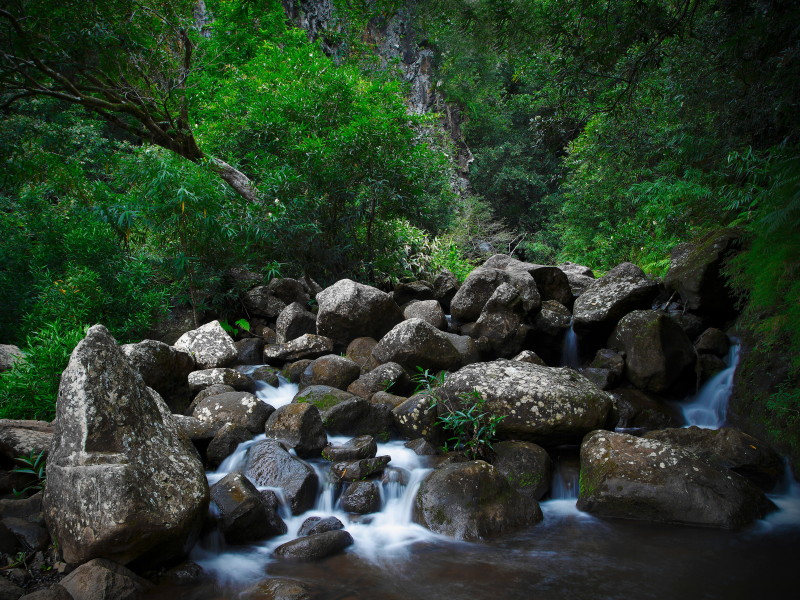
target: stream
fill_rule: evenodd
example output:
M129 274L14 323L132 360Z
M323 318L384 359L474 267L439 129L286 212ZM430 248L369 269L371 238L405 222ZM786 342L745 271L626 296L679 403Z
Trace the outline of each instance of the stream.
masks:
M541 502L545 520L538 525L480 543L459 542L437 535L410 521L415 492L429 471L418 456L400 440L378 445L378 455L391 455L390 466L407 470L408 484L390 481L381 484L382 512L354 518L340 509L334 488L327 480L328 462L322 459L307 460L321 478L316 507L300 516L292 516L279 489L281 516L288 526L287 534L251 546L227 547L218 533L207 534L189 555L225 590L221 594L207 585L198 587L159 585L147 598L169 600L219 600L238 598L241 590L266 577L286 577L303 581L319 599L383 599L428 598L486 600L498 598L574 599L605 598L788 598L797 587L795 571L800 545L800 485L787 473L771 497L781 510L745 529L733 532L638 521L598 519L576 509L579 480L578 446L552 449L556 468L550 491ZM356 542L345 553L316 562L296 563L277 561L269 556L276 547L294 538L303 521L311 516L337 516ZM728 359L728 368L709 381L684 408L688 423L717 428L722 424L738 356L738 345L733 346ZM210 485L246 464L248 448L266 437L262 435L241 445L216 471L206 473ZM277 407L290 403L298 387L282 379L277 389L259 381L256 396ZM348 438L329 436L329 441L338 445Z

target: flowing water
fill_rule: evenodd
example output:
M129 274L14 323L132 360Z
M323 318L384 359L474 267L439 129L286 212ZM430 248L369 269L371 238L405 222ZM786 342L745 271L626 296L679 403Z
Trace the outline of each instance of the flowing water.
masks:
M152 600L232 600L255 581L268 577L287 577L303 581L320 600L437 598L473 600L513 599L678 598L738 599L794 597L797 585L795 571L800 543L800 486L789 474L771 497L781 510L748 528L733 532L633 521L598 519L576 509L579 486L579 447L554 448L555 471L551 488L541 503L544 519L543 523L480 543L464 543L437 535L411 522L412 504L420 483L431 470L399 440L379 445L378 455L391 455L391 467L405 470L405 485L396 478L381 485L383 507L380 513L353 519L338 506L338 490L327 481L327 462L321 459L308 460L321 479L316 507L300 516L292 516L279 489L280 512L289 529L286 535L245 547L227 547L218 533L202 538L190 555L224 588L221 592L207 586L191 587L158 586L148 597ZM292 540L304 520L310 516L337 516L356 542L345 553L316 562L297 563L274 561L269 555L279 544ZM210 484L246 464L248 448L265 437L242 444L208 479ZM260 385L256 395L275 406L289 403L298 387L283 380L278 389ZM732 351L728 368L734 369L738 354ZM333 443L343 443L347 438L330 437Z
M728 402L733 386L735 371L738 364L740 345L737 340L733 340L726 361L727 367L712 378L701 388L695 399L682 405L683 413L688 427L694 425L704 428L719 429L725 422Z
M570 367L576 369L580 366L580 360L578 344L578 338L572 327L572 320L565 334L562 350L560 366Z

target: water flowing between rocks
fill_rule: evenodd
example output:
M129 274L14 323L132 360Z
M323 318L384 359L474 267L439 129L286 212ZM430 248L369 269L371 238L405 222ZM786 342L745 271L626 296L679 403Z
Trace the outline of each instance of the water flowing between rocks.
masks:
M796 556L800 541L800 486L788 473L770 497L781 510L748 528L733 532L639 521L601 520L576 510L580 467L577 446L557 448L551 453L556 465L550 491L541 502L544 523L479 543L460 542L433 533L411 521L413 502L420 483L429 472L421 459L400 440L378 445L378 455L391 455L390 466L405 469L409 474L406 486L396 480L381 484L382 511L354 518L341 510L326 471L330 463L322 459L307 460L320 477L319 492L315 508L293 517L280 490L275 490L281 503L280 514L289 529L285 535L247 546L226 547L219 533L209 533L200 540L190 556L225 589L224 596L206 586L196 588L159 586L147 598L177 600L238 598L240 591L264 577L296 578L311 587L317 599L353 598L382 599L429 598L487 600L497 598L578 599L601 598L782 598L795 584ZM270 556L276 547L295 538L300 525L310 516L337 516L356 542L344 553L318 562L298 563L278 561ZM734 345L728 358L728 368L711 379L685 410L692 423L716 429L723 421L738 356L738 345ZM210 484L246 464L248 448L266 437L262 435L241 445L216 471L206 473ZM290 403L298 387L282 379L277 389L259 382L257 397L277 407ZM347 438L328 437L334 445Z

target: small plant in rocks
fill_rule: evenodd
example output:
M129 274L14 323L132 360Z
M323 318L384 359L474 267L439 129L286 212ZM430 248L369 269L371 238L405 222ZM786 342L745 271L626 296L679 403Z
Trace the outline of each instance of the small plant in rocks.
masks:
M442 406L444 414L439 415L438 420L443 426L444 430L450 434L442 449L446 452L453 450L463 449L467 457L474 460L489 458L489 453L493 448L491 443L497 439L497 428L499 424L506 416L491 415L485 407L486 400L476 389L471 392L460 394L458 406L452 406L449 402L436 398L432 403L431 407Z
M422 391L433 395L435 389L443 385L447 374L444 370L437 374L427 369L417 366L416 369L420 372L411 378L412 382L417 383L413 394L416 394Z
M44 489L46 481L46 461L44 458L44 450L37 454L32 450L29 456L20 456L16 459L18 463L22 463L22 466L15 467L12 471L18 473L31 474L35 476L35 480L32 484L20 491L12 490L16 496L21 496L29 491L40 491Z

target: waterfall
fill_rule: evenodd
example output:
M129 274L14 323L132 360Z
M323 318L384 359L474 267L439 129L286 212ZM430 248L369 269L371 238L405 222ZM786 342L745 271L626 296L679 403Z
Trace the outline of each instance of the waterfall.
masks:
M732 391L735 371L739 360L740 345L737 340L733 340L726 360L727 368L717 374L704 385L694 400L683 405L683 413L688 427L694 425L703 428L717 429L725 423L729 397Z
M572 327L572 321L571 319L569 328L566 332L562 348L560 366L570 367L575 369L579 367L580 363L578 347L578 339Z

